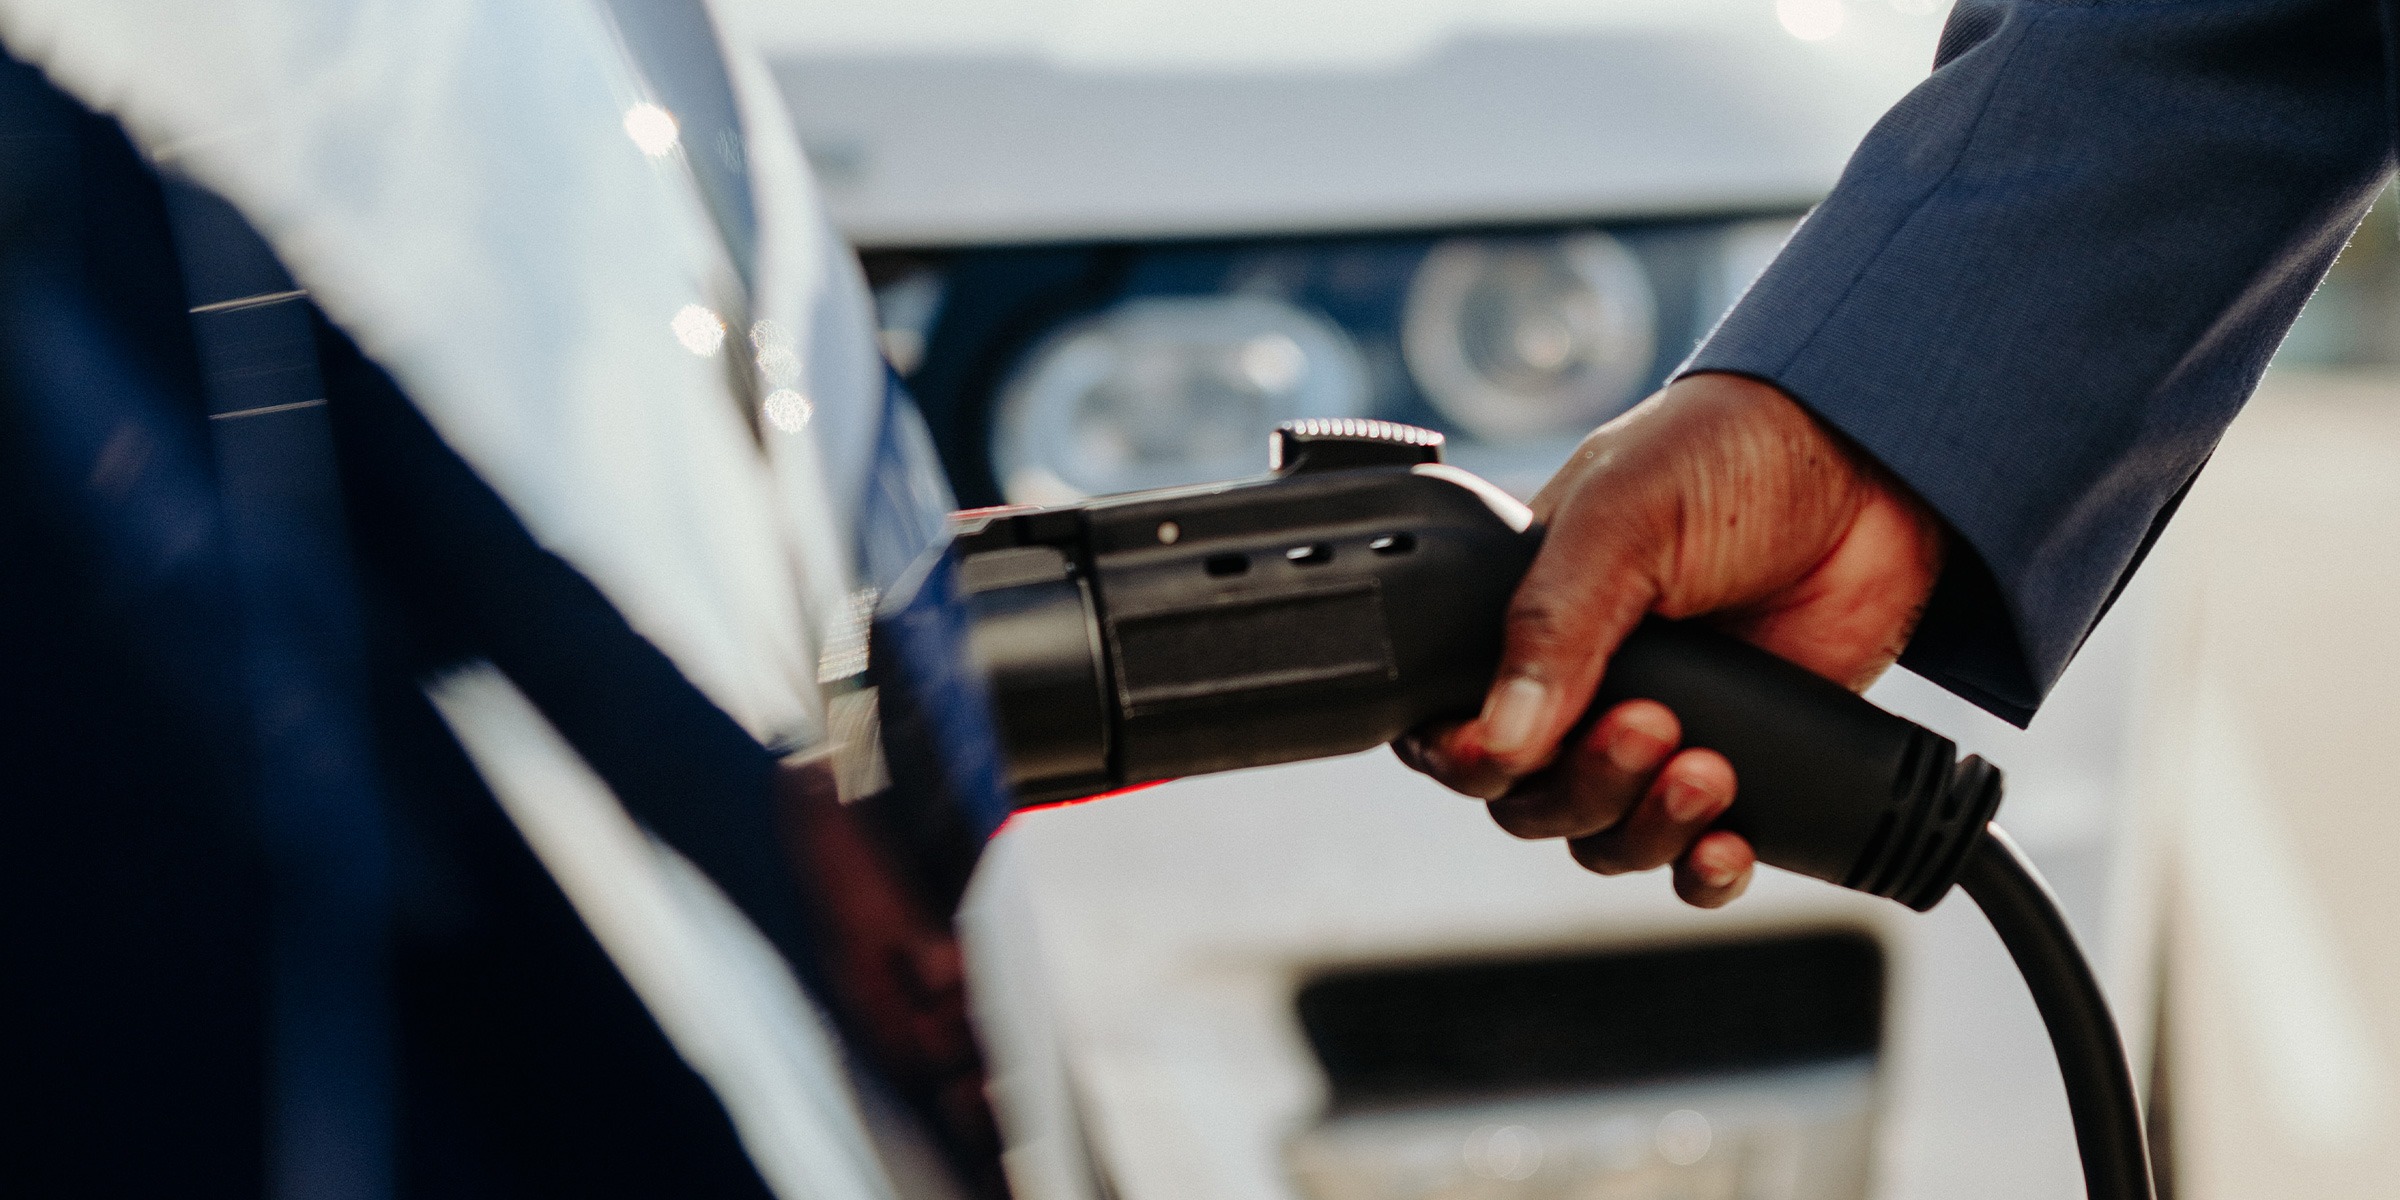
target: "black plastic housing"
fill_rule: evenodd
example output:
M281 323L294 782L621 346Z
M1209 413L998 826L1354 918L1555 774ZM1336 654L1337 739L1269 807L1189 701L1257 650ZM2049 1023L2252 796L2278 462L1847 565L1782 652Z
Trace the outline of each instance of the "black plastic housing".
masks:
M1148 781L1350 753L1382 744L1431 719L1476 713L1497 667L1505 610L1541 539L1513 503L1453 467L1337 465L1221 485L1133 494L1068 508L985 512L969 521L956 543L975 656L987 675L1019 804L1079 798ZM1740 796L1720 824L1749 837L1764 862L1926 909L1944 896L2000 798L1999 773L1978 758L1959 763L1953 743L1796 666L1708 628L1646 621L1615 655L1594 710L1637 696L1658 699L1679 715L1687 744L1719 750L1736 768ZM1345 464L1373 455L1346 448L1278 458Z
M961 537L961 585L976 620L972 643L991 680L1019 800L1036 804L1166 778L1346 753L1387 743L1429 715L1475 709L1498 656L1501 613L1536 544L1498 518L1474 491L1434 475L1389 467L1334 471L1099 501L1081 508L995 515Z

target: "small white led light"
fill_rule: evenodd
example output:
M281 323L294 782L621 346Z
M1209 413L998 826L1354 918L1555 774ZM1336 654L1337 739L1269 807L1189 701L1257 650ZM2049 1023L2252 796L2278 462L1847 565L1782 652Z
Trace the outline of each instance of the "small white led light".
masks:
M750 326L749 339L754 352L754 362L767 386L773 389L792 388L798 384L802 368L802 363L792 335L781 323L771 320L759 320Z
M794 340L789 330L779 322L768 319L761 319L752 324L749 335L753 349L763 352L775 346L790 347Z
M628 136L645 155L661 158L674 150L679 140L679 126L672 114L656 104L646 102L633 105L625 113L622 126Z
M757 351L755 361L762 376L771 386L786 387L798 381L801 364L797 351L788 345L771 345Z
M716 313L698 304L688 304L677 311L669 324L678 342L691 353L704 357L714 357L722 347L726 336L726 324Z
M769 393L762 402L762 414L773 427L788 433L797 433L805 427L813 415L813 404L803 395L794 389L784 388Z

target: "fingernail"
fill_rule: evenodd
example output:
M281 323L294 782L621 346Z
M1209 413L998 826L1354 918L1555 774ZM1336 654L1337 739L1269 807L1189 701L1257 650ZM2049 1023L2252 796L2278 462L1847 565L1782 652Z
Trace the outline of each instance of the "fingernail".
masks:
M1484 746L1489 753L1499 756L1511 756L1529 747L1547 715L1549 690L1541 681L1521 676L1507 682L1492 694L1481 717L1485 727Z
M1656 769L1673 746L1661 730L1641 727L1652 723L1651 718L1636 714L1630 716L1610 736L1604 748L1611 765L1624 774L1643 774Z
M1738 876L1738 872L1725 863L1717 861L1704 854L1696 854L1692 865L1694 872L1703 884L1713 889L1726 887L1733 883Z
M1675 822L1683 824L1695 823L1712 816L1717 804L1717 798L1707 790L1679 779L1668 781L1663 802L1666 813Z

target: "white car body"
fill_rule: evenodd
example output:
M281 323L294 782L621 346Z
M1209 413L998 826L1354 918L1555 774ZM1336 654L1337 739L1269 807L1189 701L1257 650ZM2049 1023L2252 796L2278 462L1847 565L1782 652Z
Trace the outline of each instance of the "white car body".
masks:
M989 5L949 0L894 6L830 0L744 0L793 107L835 223L862 246L922 246L1307 230L1352 230L1806 205L1825 192L1865 127L1926 71L1938 18L1874 1L1854 4L1834 35L1812 43L1794 38L1764 0L1523 0L1499 4L1348 0ZM1844 11L1841 0L1785 0L1784 9Z
M1294 1014L1297 988L1332 968L1677 944L1787 931L1854 929L1875 940L1889 964L1880 1051L1855 1078L1713 1075L1603 1090L1561 1119L1637 1133L1608 1195L1845 1196L1954 1200L2081 1195L2071 1130L2046 1038L2005 954L1970 903L1954 897L1928 915L1772 870L1725 912L1684 909L1657 875L1606 880L1577 870L1559 845L1514 842L1477 810L1377 753L1181 782L1094 804L1021 815L992 847L965 916L1013 1182L1025 1200L1301 1200L1303 1143L1325 1118L1329 1084ZM1859 135L1927 69L1940 17L1907 0L1519 2L1487 9L1432 3L914 5L748 0L838 226L864 247L900 248L1386 230L1798 209L1826 191ZM1898 671L1871 694L2008 771L2002 818L2050 875L2108 982L2131 1046L2146 1059L2157 969L2156 873L2130 763L2144 643L2139 588L2103 626L2031 731L2021 733ZM1654 1151L1676 1162L1668 1114L1703 1112L1722 1136L1745 1123L1745 1095L1782 1107L1762 1121L1854 1117L1868 1144L1861 1182L1802 1191L1755 1155L1713 1183L1634 1169ZM1495 1100L1453 1105L1471 1144L1453 1196L1513 1196L1514 1167L1490 1168L1492 1130L1547 1129L1542 1114Z

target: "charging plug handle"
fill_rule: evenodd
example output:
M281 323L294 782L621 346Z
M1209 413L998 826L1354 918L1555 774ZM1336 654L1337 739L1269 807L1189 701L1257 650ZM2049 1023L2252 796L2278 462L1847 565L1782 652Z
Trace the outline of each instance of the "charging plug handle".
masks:
M1446 467L1353 465L1368 455L1356 445L1295 436L1280 443L1282 463L1343 463L1238 483L1114 497L1071 508L988 514L960 537L960 585L974 618L970 641L991 685L1012 785L1023 804L1066 800L1163 779L1359 752L1391 741L1425 722L1476 713L1498 665L1506 608L1541 539ZM1733 764L1742 790L1720 824L1749 838L1764 862L1926 910L1945 896L2001 797L1999 772L1942 737L1779 658L1702 625L1651 620L1638 627L1613 657L1592 712L1638 697L1658 700L1679 716L1685 745L1717 750Z
M1440 437L1373 422L1322 422L1278 432L1275 476L1232 484L1132 494L1068 508L983 514L960 533L958 584L973 618L969 640L989 687L1019 804L1078 798L1149 781L1364 751L1431 720L1475 714L1496 670L1506 608L1539 543L1540 531L1438 462ZM1613 656L1591 712L1637 697L1658 700L1679 716L1685 745L1718 750L1735 768L1740 794L1719 825L1744 835L1766 863L1929 910L1961 880L2007 945L2038 1002L2066 1081L2089 1195L2096 1200L2153 1200L2140 1114L2120 1041L2098 985L2039 876L1990 821L2001 799L2001 773L1977 756L1959 760L1954 743L1775 656L1701 625L1646 620Z

